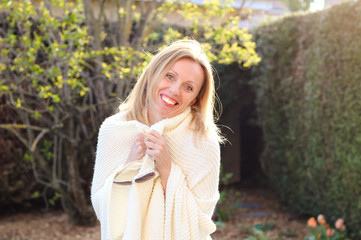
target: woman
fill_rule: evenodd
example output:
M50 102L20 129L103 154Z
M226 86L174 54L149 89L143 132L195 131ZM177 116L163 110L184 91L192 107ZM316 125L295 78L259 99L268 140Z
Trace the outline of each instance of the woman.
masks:
M215 96L214 83L211 66L199 43L194 40L182 40L173 43L155 55L143 72L126 101L120 105L118 113L106 119L101 126L99 133L96 160L91 195L92 203L101 225L101 234L103 239L210 239L210 235L216 229L211 217L219 197L218 189L220 157L218 129L214 122L213 111Z

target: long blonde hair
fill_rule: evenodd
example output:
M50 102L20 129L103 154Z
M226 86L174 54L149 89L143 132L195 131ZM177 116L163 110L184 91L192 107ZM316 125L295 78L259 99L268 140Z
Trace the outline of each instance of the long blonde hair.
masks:
M179 40L168 46L155 55L145 69L136 83L133 89L127 98L119 107L119 111L127 111L127 120L137 120L143 123L147 123L147 111L150 101L154 96L155 89L160 81L174 64L179 60L185 58L191 59L200 64L204 72L204 82L195 102L191 107L193 129L196 133L201 135L206 134L209 129L215 129L218 134L218 129L215 124L214 107L216 96L212 68L208 59L200 44L195 40Z

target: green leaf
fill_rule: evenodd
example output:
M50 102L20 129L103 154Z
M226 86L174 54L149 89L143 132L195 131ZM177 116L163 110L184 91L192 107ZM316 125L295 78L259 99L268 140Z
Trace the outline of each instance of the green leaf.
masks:
M24 160L27 162L31 162L35 159L32 158L34 157L32 156L27 153L25 153L24 156Z
M50 112L53 112L55 109L54 105L51 105L47 107Z
M1 92L5 93L9 91L9 90L8 86L2 85L0 87L0 94Z
M35 119L38 119L43 116L38 112L36 112L32 114L31 117Z
M262 230L264 225L262 224L255 224L253 228L257 230Z
M264 231L269 231L275 229L276 224L272 222L267 223L264 227Z
M54 103L56 103L60 102L61 99L60 99L59 95L55 94L52 94L52 99Z
M20 108L22 104L22 102L18 97L16 104L16 108Z
M40 197L40 193L37 191L35 191L31 196L32 199L35 199Z

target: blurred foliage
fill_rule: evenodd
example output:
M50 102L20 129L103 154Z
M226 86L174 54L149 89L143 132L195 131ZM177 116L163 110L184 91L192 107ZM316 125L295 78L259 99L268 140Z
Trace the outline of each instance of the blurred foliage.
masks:
M231 1L205 1L202 6L183 1L137 1L137 7L134 1L115 1L116 19L112 23L106 13L106 1L61 1L57 0L41 1L35 6L30 0L20 1L11 1L1 0L0 5L1 12L0 30L0 75L1 119L0 130L11 135L16 144L18 150L21 143L24 148L13 155L9 149L8 154L16 159L16 165L21 167L21 154L27 170L32 172L32 176L27 174L28 183L24 184L24 178L19 179L20 184L12 186L17 191L24 191L25 184L28 188L18 203L31 199L43 197L49 205L60 205L76 223L87 224L95 220L89 197L98 127L105 117L113 113L120 99L124 99L149 59L157 49L178 39L193 38L205 43L204 47L210 59L215 63L224 64L235 63L245 69L261 61L255 51L255 44L247 31L238 28L237 16L232 17ZM169 12L178 14L189 22L190 27L177 27L165 23L165 17ZM14 167L7 176L17 174ZM35 187L32 183L32 177L39 184ZM10 110L12 114L10 119L5 116ZM7 202L0 203L4 206L11 203ZM1 185L10 190L9 185Z
M225 226L226 222L229 221L236 212L239 207L238 200L240 197L241 193L237 190L233 188L229 187L229 182L232 177L233 173L224 173L223 168L224 167L221 167L220 176L220 196L219 201L218 201L212 218L217 226L221 227Z
M361 1L350 1L317 13L287 17L279 21L258 28L255 34L258 51L263 60L256 69L253 81L257 95L257 108L261 126L264 132L265 147L262 158L263 169L267 172L273 187L283 202L287 203L293 210L303 214L316 215L321 211L329 219L339 216L344 218L349 229L354 235L354 239L360 239L361 213L361 127L361 86L360 82L361 76Z
M33 175L31 173L31 164L27 161L22 160L25 151L22 143L18 140L14 134L1 128L0 131L0 173L0 211L3 212L7 210L13 210L14 208L22 206L24 208L32 206L30 201L29 201L31 193L36 188L36 182ZM0 119L3 121L10 122L16 114L8 107L2 107L0 110ZM3 104L5 100L3 96L0 99L0 104Z
M286 7L287 7L289 11L293 12L300 11L305 11L309 10L311 3L315 2L313 1L315 0L280 0L280 2L284 3Z
M245 238L245 240L271 240L276 239L281 240L284 238L281 236L272 236L270 233L266 232L272 230L275 228L275 224L272 222L268 222L270 223L262 224L256 224L252 229L253 236L248 236L250 237Z

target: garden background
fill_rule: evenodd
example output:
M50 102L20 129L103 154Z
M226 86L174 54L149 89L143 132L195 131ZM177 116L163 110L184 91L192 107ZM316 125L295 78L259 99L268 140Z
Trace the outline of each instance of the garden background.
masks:
M0 70L0 152L0 210L6 214L37 209L47 210L62 209L73 224L88 225L96 223L89 197L98 128L104 118L112 114L120 100L125 98L146 63L159 47L186 36L202 42L218 74L217 85L224 112L219 123L232 129L222 128L231 143L222 146L222 197L215 214L215 220L219 223L227 222L235 213L237 207L227 208L231 200L237 201L237 182L245 180L247 175L264 175L263 184L276 193L279 200L291 212L303 217L316 216L322 212L333 229L337 218L344 218L347 228L347 236L352 239L361 239L361 133L358 127L361 122L361 101L359 93L361 89L361 1L350 1L316 13L296 13L278 20L269 22L249 31L238 27L239 13L226 2L206 1L202 4L150 1L82 1L1 1L0 43L1 47ZM167 22L170 12L181 16L186 25L177 25ZM260 237L264 232L251 233ZM257 228L265 230L266 224ZM232 186L226 187L232 181Z

